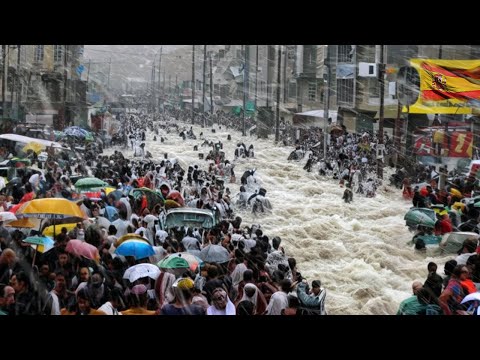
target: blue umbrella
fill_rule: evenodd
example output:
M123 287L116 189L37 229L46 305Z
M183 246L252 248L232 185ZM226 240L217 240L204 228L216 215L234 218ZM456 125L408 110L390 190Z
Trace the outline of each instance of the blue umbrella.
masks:
M126 240L121 243L115 251L116 255L128 256L132 256L138 259L146 258L155 254L155 252L153 248L150 244L145 241L133 239L129 240Z
M115 207L111 206L106 206L105 208L104 217L108 219L111 223L112 222L116 220L119 219L119 215L118 211Z

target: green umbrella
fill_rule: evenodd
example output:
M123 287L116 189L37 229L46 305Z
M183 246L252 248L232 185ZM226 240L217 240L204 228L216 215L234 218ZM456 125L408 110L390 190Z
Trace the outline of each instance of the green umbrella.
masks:
M89 178L84 178L79 180L74 184L76 188L83 189L83 190L87 189L100 188L110 185L109 184L100 179L93 177L87 177Z
M186 269L190 267L190 265L186 259L182 257L178 256L173 256L169 255L156 264L158 265L157 266L162 269L177 269L181 268Z
M406 220L406 224L409 226L421 225L427 227L434 228L436 221L436 216L435 211L431 209L421 208L413 208L406 213L404 220Z

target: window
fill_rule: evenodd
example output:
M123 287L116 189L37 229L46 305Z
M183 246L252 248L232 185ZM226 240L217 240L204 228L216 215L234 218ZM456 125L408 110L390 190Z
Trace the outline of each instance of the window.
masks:
M36 45L35 48L34 57L34 61L37 62L43 62L44 58L44 45Z
M221 50L223 49L219 50L218 55L219 59L220 59L224 58L225 54L225 50Z
M337 99L338 103L344 105L353 106L354 83L354 79L338 79L337 82Z
M315 102L316 100L317 90L317 86L315 82L310 82L308 85L308 100L312 102Z
M355 49L355 45L338 45L338 62L340 63L345 62L343 63L348 63L352 62Z
M63 45L54 45L54 62L62 62L63 57L63 53L64 49Z

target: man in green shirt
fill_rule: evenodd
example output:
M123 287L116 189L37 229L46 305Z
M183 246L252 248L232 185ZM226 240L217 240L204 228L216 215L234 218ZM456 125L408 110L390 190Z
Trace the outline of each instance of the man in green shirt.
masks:
M410 297L404 300L400 303L399 308L396 315L417 315L423 312L424 314L427 305L419 303L417 296L418 291L423 287L422 283L419 281L413 281L412 286L413 296Z

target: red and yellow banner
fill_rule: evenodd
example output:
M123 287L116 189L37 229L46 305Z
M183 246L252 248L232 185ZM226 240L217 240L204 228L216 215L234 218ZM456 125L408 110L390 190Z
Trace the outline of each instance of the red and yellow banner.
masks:
M418 71L420 78L420 95L416 103L408 108L404 107L403 111L412 113L451 114L472 114L472 108L480 105L480 60L454 60L432 59L411 59L410 64Z
M456 157L461 158L472 158L473 142L473 133L465 128L465 126L449 126L445 137L445 127L441 126L420 128L413 133L415 153L418 156Z

